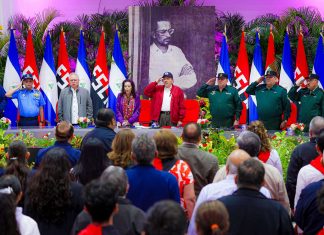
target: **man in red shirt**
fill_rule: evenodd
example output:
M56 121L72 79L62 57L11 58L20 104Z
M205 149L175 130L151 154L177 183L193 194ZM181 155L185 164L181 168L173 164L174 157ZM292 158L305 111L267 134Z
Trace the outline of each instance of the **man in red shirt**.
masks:
M173 85L174 82L172 73L168 72L165 72L162 77L151 83L144 89L144 94L151 98L151 118L153 122L158 122L160 126L182 126L182 122L185 116L185 112L184 95L183 91L177 86ZM158 85L162 81L164 85Z

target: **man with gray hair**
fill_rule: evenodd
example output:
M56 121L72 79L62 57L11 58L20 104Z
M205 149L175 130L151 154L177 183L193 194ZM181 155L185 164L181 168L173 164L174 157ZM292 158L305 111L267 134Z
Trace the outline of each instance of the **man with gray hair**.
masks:
M127 197L134 205L145 211L147 211L155 202L163 200L173 200L180 203L180 197L178 184L176 179L171 173L156 170L152 164L153 159L157 156L156 146L152 138L151 138L146 134L142 134L135 138L132 143L132 157L136 165L126 171L129 181L129 189Z
M262 163L265 169L265 187L269 190L271 194L271 198L280 202L287 210L290 214L290 207L287 192L282 175L280 173L276 168L266 163ZM252 158L258 159L258 155L261 148L261 141L258 135L250 131L243 131L237 139L237 144L239 148L246 151ZM217 182L221 180L225 179L226 175L225 169L223 166L217 173L214 179L214 182Z
M105 184L110 184L114 185L117 189L118 193L118 212L114 215L113 219L113 223L114 227L118 230L121 235L135 235L140 234L143 229L144 224L145 220L145 216L144 212L140 209L131 204L131 202L126 198L126 194L128 190L128 178L124 169L120 167L116 166L108 166L102 174L100 178L101 182ZM77 216L73 228L73 234L77 234L85 228L91 223L91 218L89 214L84 210Z
M318 137L321 130L324 129L324 118L320 116L316 116L311 120L309 130L309 138L310 138L309 142L304 143L296 146L291 155L291 156L287 172L286 185L287 190L291 208L294 208L294 204L295 204L294 200L296 191L297 177L299 172L301 168L307 165L314 159L319 155L316 149L316 138Z
M195 221L196 213L199 207L203 202L207 201L216 200L224 196L230 195L237 190L237 186L235 182L235 178L237 174L237 170L239 165L245 161L251 158L249 154L245 151L240 149L235 150L228 156L226 164L226 178L218 182L209 184L202 188L202 189L196 202L193 214L190 220L190 224L188 230L188 235L197 235L195 225ZM268 198L272 198L271 197L269 190L264 187L261 187L260 192Z
M60 96L58 102L58 115L59 121L67 121L73 124L78 124L78 117L86 117L92 120L93 114L93 106L89 91L86 89L79 86L79 76L75 73L71 73L69 77L69 86L65 88L61 91Z

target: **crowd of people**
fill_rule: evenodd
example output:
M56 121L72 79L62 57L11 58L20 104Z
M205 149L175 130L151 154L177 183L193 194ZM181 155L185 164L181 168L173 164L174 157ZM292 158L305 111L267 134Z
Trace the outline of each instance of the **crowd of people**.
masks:
M165 129L157 130L152 137L147 134L135 135L131 129L123 129L115 133L117 121L112 110L105 108L99 110L95 121L97 126L85 136L81 144L81 150L74 149L70 143L74 130L73 125L66 121L59 122L55 130L56 143L40 151L32 170L28 165L29 153L24 141L12 141L7 152L7 165L0 178L0 234L45 235L69 234L94 235L100 234L123 235L139 234L154 235L160 234L177 235L256 234L321 234L324 226L324 163L323 159L324 141L324 117L315 116L310 123L310 140L296 147L292 154L288 169L286 186L283 177L283 170L277 151L271 146L264 123L260 121L253 122L237 137L237 148L229 155L225 166L219 166L216 156L199 149L202 133L200 126L196 123L189 123L185 125L181 136L183 143L178 146L178 139L171 130Z
M324 98L323 91L319 86L319 75L311 74L306 79L307 87L303 86L305 80L300 80L288 91L279 85L277 72L269 70L264 75L247 87L245 94L255 96L257 103L257 110L258 120L262 121L266 129L271 130L286 129L291 110L290 102L294 102L298 109L298 122L305 123L305 131L308 131L310 121L314 116L324 116ZM150 119L153 127L172 126L182 126L186 113L185 102L185 95L181 87L175 85L173 74L169 72L164 72L161 77L147 85L144 90L144 95L151 99ZM242 111L242 103L246 97L239 94L236 88L229 85L228 74L220 72L217 77L210 79L198 89L197 96L208 98L210 103L209 107L212 118L212 127L230 128L238 126ZM41 92L33 88L33 78L29 73L22 76L22 84L4 94L0 95L0 116L3 112L6 101L5 97L18 100L19 118L18 126L41 126L46 124L43 107L45 102ZM70 85L60 92L57 110L58 122L66 121L74 125L78 124L78 117L86 117L90 120L97 115L98 110L93 111L93 104L88 90L79 86L79 76L72 72L69 77ZM121 83L121 90L116 101L116 118L117 126L127 127L140 125L139 120L141 107L140 96L136 91L134 81L126 79ZM270 150L272 157L276 153L267 148L264 142L262 154L266 157Z

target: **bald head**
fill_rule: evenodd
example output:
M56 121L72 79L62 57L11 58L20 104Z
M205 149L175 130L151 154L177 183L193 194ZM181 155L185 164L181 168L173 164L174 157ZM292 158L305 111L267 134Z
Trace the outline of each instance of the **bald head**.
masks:
M310 137L315 137L319 136L320 133L323 128L324 130L324 118L320 116L315 116L311 121L309 127L309 133Z
M246 151L239 149L233 151L232 152L229 156L227 160L226 166L227 174L237 174L237 170L238 166L246 160L251 158L251 157Z
M182 136L183 140L184 141L190 143L194 143L196 144L200 142L201 138L201 130L200 126L196 123L190 123L186 124L183 130Z

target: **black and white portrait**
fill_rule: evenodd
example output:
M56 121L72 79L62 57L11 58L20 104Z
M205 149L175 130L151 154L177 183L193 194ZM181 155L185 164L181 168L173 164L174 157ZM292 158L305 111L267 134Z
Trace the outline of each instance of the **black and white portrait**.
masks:
M215 45L214 34L215 7L129 7L129 44L130 66L130 75L135 82L139 91L142 92L149 82L155 81L162 76L164 72L170 72L173 74L174 84L183 89L188 98L194 98L197 90L199 86L215 74L214 49Z

